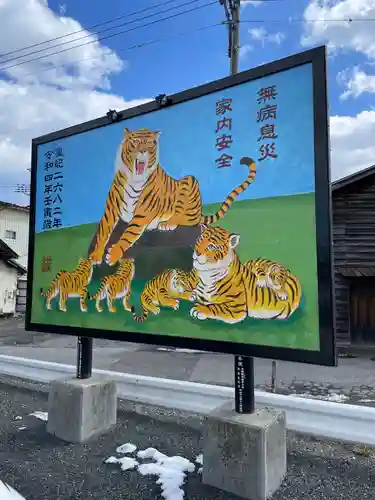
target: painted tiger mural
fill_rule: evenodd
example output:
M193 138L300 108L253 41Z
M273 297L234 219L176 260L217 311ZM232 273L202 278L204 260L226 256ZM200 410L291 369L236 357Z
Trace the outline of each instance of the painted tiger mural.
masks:
M120 261L118 268L114 274L105 276L103 279L99 288L95 294L89 296L89 300L96 300L96 310L101 313L103 309L99 303L106 298L107 301L108 312L116 312L116 308L114 305L114 301L121 297L123 306L125 310L131 312L131 307L129 301L131 293L131 283L133 279L135 270L134 259L125 259Z
M105 205L104 213L99 224L93 249L90 256L96 264L102 262L107 243L117 223L120 219L129 224L117 242L110 247L105 258L106 262L110 265L114 265L141 236L146 229L157 229L163 231L170 231L175 229L179 226L194 226L201 223L211 224L216 222L226 214L236 197L246 190L256 177L256 166L253 160L247 157L242 158L240 163L248 166L249 172L245 181L231 191L216 214L208 216L202 215L202 203L198 181L194 176L186 176L179 180L174 179L163 170L159 163L159 141L160 133L144 128L135 131L131 131L125 128L123 140L118 150L116 160L116 172Z
M77 266L74 270L69 272L62 270L58 272L52 281L49 289L45 292L41 288L41 295L46 298L46 306L47 310L52 310L51 301L59 294L59 310L63 312L67 311L67 298L80 297L80 308L82 312L86 312L87 308L86 297L87 299L88 286L92 278L93 264L91 259L84 259L80 258Z
M258 287L269 287L275 291L280 299L285 300L288 298L288 293L286 287L288 279L291 274L291 272L279 263L275 261L259 257L259 258L243 263L249 270L255 274L256 278L256 283Z
M262 287L257 286L257 276L245 265L240 262L235 250L239 243L240 235L232 234L220 227L203 227L201 235L197 240L194 250L193 257L194 267L198 274L198 283L194 292L194 297L197 302L190 311L191 316L200 320L213 319L232 324L240 322L247 317L262 319L278 319L283 320L289 318L299 306L302 295L302 288L297 278L290 273L284 285L287 295L287 299L280 299L276 291L268 286Z
M138 316L133 307L133 317L135 321L142 322L147 319L149 313L156 315L160 313L160 306L169 307L175 310L179 308L180 300L186 300L190 301L194 300L193 291L197 284L197 273L193 270L189 272L177 269L169 269L162 272L147 283L141 295L142 316Z

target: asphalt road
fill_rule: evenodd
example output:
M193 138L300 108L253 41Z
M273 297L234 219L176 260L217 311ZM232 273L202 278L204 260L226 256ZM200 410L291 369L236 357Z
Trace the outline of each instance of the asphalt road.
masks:
M44 394L0 383L0 479L15 488L28 500L86 500L90 499L133 500L159 500L161 491L155 477L141 476L136 470L123 472L117 464L107 464L103 461L114 454L117 447L126 442L133 443L139 449L153 447L169 456L180 455L194 462L197 455L202 452L199 433L178 425L164 423L134 414L119 413L117 426L108 434L83 445L66 443L46 433L46 423L29 415L36 411L46 411L47 403ZM375 460L372 450L364 450L355 446L312 439L307 440L293 435L288 435L288 477L273 500L350 500L357 498L363 500L375 498ZM187 480L183 487L186 499L193 500L237 500L236 496L202 485L200 473L187 473Z
M168 350L154 346L99 340L94 342L93 366L97 368L143 375L219 385L233 385L234 377L233 360L232 356L194 351ZM277 391L286 394L301 394L356 404L375 405L375 362L368 358L357 358L351 359L339 358L339 366L335 368L284 362L277 362ZM24 331L23 319L0 320L0 353L9 355L76 365L76 338L62 335L45 334ZM270 390L271 374L271 360L256 359L255 364L256 385L258 389Z

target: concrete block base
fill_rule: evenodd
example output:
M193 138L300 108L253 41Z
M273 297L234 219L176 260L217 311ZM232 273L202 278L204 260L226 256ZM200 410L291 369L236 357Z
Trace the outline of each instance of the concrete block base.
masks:
M257 411L253 414L236 414L231 402L217 409L205 418L203 429L203 483L220 489L250 500L265 500L271 497L279 488L286 474L286 437L285 414L280 411L263 409Z
M116 392L116 386L115 381L92 377L88 379L78 379L56 380L51 383L48 400L48 415L47 432L69 442L84 442L90 438L101 434L109 430L116 422L117 403Z

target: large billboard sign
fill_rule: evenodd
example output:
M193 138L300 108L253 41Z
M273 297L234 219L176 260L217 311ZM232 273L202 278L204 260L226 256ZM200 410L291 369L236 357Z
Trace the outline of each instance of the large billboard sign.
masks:
M27 329L171 346L330 365L335 363L331 260L330 191L325 48L321 47L125 111L113 121L105 117L35 139L32 146L32 174Z

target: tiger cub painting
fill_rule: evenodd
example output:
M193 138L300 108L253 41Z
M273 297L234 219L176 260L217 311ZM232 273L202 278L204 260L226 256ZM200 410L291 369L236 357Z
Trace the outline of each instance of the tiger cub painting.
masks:
M201 235L197 240L194 250L193 257L194 267L198 274L198 283L193 294L197 302L190 311L191 316L200 320L213 319L230 324L234 324L242 321L247 317L259 319L277 319L284 320L290 317L299 306L302 295L301 285L296 277L290 273L284 284L284 290L287 295L287 299L280 299L276 291L268 286L258 287L256 274L240 262L235 250L239 243L240 235L232 234L220 227L203 227Z
M244 263L244 264L249 270L255 274L256 278L256 283L258 287L269 287L275 291L280 299L287 300L288 296L287 287L287 282L291 272L283 266L276 262L275 261L262 258L258 258Z
M116 299L121 298L123 306L125 310L131 312L131 307L129 302L131 291L131 283L133 279L135 270L134 259L125 259L120 262L116 273L104 277L99 288L95 294L89 296L89 300L96 300L96 310L101 313L104 309L101 307L100 302L105 299L107 300L107 305L109 312L116 312L116 308L113 303Z
M87 308L86 297L87 299L88 286L92 278L93 266L91 259L81 259L80 257L77 267L72 271L68 272L63 270L57 273L48 290L45 293L41 288L41 295L46 297L46 306L47 310L52 310L51 301L59 295L59 310L63 312L67 311L67 298L80 297L80 308L82 312L86 312Z
M169 307L175 310L179 308L180 300L194 301L194 295L193 291L197 283L197 274L193 269L191 272L175 269L163 271L147 283L141 295L142 316L136 315L133 307L133 317L135 321L142 322L147 319L149 313L156 315L160 313L160 306Z
M159 142L160 132L154 131L144 128L132 131L125 128L123 140L117 153L114 178L105 204L104 213L99 224L91 257L96 265L104 260L110 265L114 265L141 236L145 230L157 229L161 231L171 231L180 226L192 226L215 223L224 216L237 196L247 189L256 177L256 166L253 160L247 157L242 158L240 163L248 167L248 174L244 182L231 191L216 214L207 216L202 214L202 201L198 181L194 176L187 176L177 180L168 175L159 164ZM111 246L104 258L105 248L119 219L129 224L118 241Z

